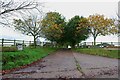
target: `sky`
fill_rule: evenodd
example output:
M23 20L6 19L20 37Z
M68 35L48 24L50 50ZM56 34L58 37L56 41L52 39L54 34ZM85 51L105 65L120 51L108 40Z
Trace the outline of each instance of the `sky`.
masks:
M104 14L106 17L113 18L117 18L116 14L118 11L118 2L117 0L113 1L115 0L105 0L107 1L101 0L96 1L92 0L88 0L90 1L86 0L82 1L78 0L71 0L67 1L67 0L66 1L62 0L61 1L51 0L52 1L48 0L38 0L40 1L36 0L39 2L43 1L45 2L44 4L45 8L44 6L43 10L45 13L50 11L54 11L58 12L64 16L65 16L67 21L71 18L75 16L76 15L87 17L90 15L98 13L100 14ZM27 41L29 40L33 40L33 37L27 36L22 34L18 31L16 31L12 28L8 27L4 27L0 26L0 38L12 39L27 40ZM96 40L96 41L101 42L118 42L118 39L117 35L110 35L106 36L98 36ZM93 42L93 37L90 37L85 41L89 42ZM44 41L44 39L42 38L40 38L40 41Z

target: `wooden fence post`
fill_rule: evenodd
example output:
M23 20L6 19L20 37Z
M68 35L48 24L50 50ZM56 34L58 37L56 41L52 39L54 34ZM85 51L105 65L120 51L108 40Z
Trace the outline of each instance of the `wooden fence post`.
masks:
M24 44L24 39L23 42L23 50L24 48L25 45Z
M113 42L111 42L111 45L113 45Z
M2 39L2 49L4 45L4 39Z
M93 43L92 41L92 45L93 47Z
M86 42L84 42L85 47L86 46Z
M45 47L44 43L45 44L43 41L43 47Z
M31 41L29 41L29 47L31 45Z

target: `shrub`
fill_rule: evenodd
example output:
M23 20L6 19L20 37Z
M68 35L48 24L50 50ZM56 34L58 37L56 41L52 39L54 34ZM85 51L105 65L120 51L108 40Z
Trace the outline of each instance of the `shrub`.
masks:
M2 47L2 52L13 52L17 51L17 48L14 46L10 46L12 47Z

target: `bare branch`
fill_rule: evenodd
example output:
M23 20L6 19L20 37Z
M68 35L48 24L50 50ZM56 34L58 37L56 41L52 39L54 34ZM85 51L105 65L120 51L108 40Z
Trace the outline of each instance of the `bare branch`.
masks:
M30 11L32 10L36 10L41 13L43 12L36 7L38 7L38 3L36 2L31 2L33 1L30 2L26 1L22 2L18 2L18 3L13 1L13 0L8 1L10 2L4 1L0 1L0 20L1 18L0 24L4 25L5 24L8 24L10 25L11 21L11 20L8 19L10 18L19 17L20 14L23 13L27 14L28 11L31 15L32 12L37 12L35 11ZM5 19L10 21L9 23L4 22ZM43 3L39 3L40 7L42 4ZM14 15L17 14L17 16ZM8 25L5 25L6 26Z
M33 2L29 2L28 4L24 5L25 2L24 2L21 4L16 8L11 9L7 9L2 12L0 12L0 15L14 11L25 9L33 9L37 7L37 2L36 4ZM8 4L4 5L4 8L6 5L6 7L10 5L10 1ZM13 3L13 5L14 5L14 4ZM34 6L33 7L33 5L34 5Z

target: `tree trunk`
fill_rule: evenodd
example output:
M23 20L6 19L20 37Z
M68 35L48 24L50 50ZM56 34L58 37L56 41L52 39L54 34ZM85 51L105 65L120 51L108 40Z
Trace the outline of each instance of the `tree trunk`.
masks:
M94 37L94 47L96 44L96 37Z
M34 46L36 49L36 39L34 35Z
M75 43L72 43L71 47L74 49L75 47Z
M75 45L72 45L73 50L75 47Z

